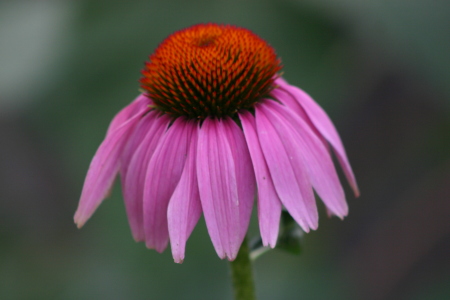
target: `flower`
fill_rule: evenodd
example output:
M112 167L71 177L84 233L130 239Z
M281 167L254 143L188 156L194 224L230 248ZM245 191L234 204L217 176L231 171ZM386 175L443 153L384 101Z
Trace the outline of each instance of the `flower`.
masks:
M324 110L304 91L287 83L279 74L281 64L274 51L267 43L249 30L233 26L212 24L200 24L174 33L164 40L150 57L142 73L141 86L145 91L115 116L90 165L74 220L78 227L83 226L110 191L116 175L120 174L126 210L133 237L137 241L144 241L147 247L162 253L170 242L174 261L180 263L184 260L186 242L203 212L209 234L219 258L234 259L246 234L255 197L257 201L259 225L263 244L272 247L276 245L281 211L284 207L305 232L318 227L318 215L313 188L324 203L329 213L342 218L349 213L344 192L333 164L331 150L335 154L356 196L360 193L338 133Z

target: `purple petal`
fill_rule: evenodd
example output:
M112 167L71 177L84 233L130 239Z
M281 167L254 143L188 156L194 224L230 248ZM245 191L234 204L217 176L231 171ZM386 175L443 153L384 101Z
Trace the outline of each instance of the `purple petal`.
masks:
M271 96L275 99L287 106L304 119L308 119L308 117L306 113L298 101L289 93L283 89L281 89L277 87L271 91ZM277 85L280 82L276 81Z
M241 244L247 232L255 197L256 189L256 182L249 150L242 129L230 118L224 118L223 123L233 157L235 166L237 190L238 190L240 225L240 242Z
M200 217L202 212L197 180L196 163L196 159L198 132L198 125L190 121L189 126L193 126L191 140L189 150L180 180L170 200L168 208L168 225L172 254L176 263L182 263L184 259L186 242L192 232Z
M279 124L273 122L267 114L266 110L262 104L256 106L256 127L261 147L271 175L277 193L285 207L300 226L307 232L311 229L316 229L318 225L318 213L311 185L304 168L303 161L297 148L295 148L291 140L295 138L292 131L288 128L280 128Z
M91 162L89 169L87 173L80 199L79 205L74 217L75 222L79 228L83 226L85 222L89 219L96 209L108 194L119 169L122 152L130 134L139 121L140 115L136 115L120 126L109 135L105 139L99 147Z
M152 102L146 95L140 94L137 98L124 108L114 117L109 126L106 136L108 136L112 132L123 124L128 120L136 115L142 115L147 110L149 110L149 106Z
M236 169L233 155L227 135L227 131L222 122L216 119L206 118L200 128L197 152L197 171L199 190L202 206L208 231L218 256L222 259L226 257L232 261L236 256L241 243L240 207L236 177Z
M311 121L324 138L331 144L337 156L339 162L349 183L353 190L356 197L359 197L359 191L354 174L347 157L344 147L337 131L331 120L323 109L306 93L297 87L290 85L283 79L280 78L276 80L276 84L282 89L294 96L296 99L304 109Z
M271 93L272 97L282 103L288 107L308 124L310 127L328 149L328 143L322 135L317 129L311 121L304 109L294 96L287 91L283 89L279 88L275 88Z
M125 206L130 226L133 236L136 241L141 241L145 240L143 221L143 197L145 182L145 178L150 160L163 134L166 130L170 122L170 118L165 115L154 118L153 122L147 122L152 125L146 133L138 147L134 149L133 155L129 162L127 174L122 180L123 184L122 184ZM150 113L148 117L149 118L153 117Z
M190 138L193 130L193 126L188 125L188 121L180 117L175 120L161 139L150 161L146 175L143 200L144 212L144 226L146 246L160 252L164 251L167 246L169 235L168 231L167 210L169 201L180 179L184 166L188 151Z
M263 245L266 246L275 247L277 241L278 235L281 210L282 209L280 200L277 194L268 168L264 157L256 131L256 125L253 115L246 110L239 114L252 161L258 188L258 216L259 224Z
M131 159L136 150L143 141L147 133L151 132L151 128L158 115L158 111L152 111L147 114L143 116L131 134L126 145L125 146L122 154L121 161L120 175L121 177L123 187L125 183L125 178L128 170Z
M285 143L291 143L293 148L297 150L301 155L303 159L303 164L307 172L309 178L314 188L327 207L334 214L342 218L348 214L348 207L345 200L345 196L333 163L330 154L318 137L314 133L306 122L296 115L288 108L280 104L273 101L267 101L260 107L279 131L285 131Z

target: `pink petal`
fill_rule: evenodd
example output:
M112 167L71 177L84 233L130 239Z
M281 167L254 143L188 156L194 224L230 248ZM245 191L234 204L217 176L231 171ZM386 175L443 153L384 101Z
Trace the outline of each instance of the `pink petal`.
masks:
M133 157L130 160L126 177L122 177L122 184L125 206L130 226L133 236L136 241L141 241L145 240L143 221L143 197L145 182L145 178L150 160L163 134L166 130L170 122L170 118L166 115L157 117L153 120L148 122L151 126L146 133L138 147L134 149ZM155 116L149 114L146 118L151 118Z
M353 190L356 197L359 197L359 191L354 174L347 157L344 147L337 131L331 120L323 109L306 93L297 87L290 85L283 79L280 78L276 80L276 84L282 89L294 96L295 98L305 110L311 121L324 138L331 144L337 156L339 162L349 183Z
M266 246L275 247L277 241L278 235L280 218L282 206L274 186L271 175L264 157L256 131L255 119L251 113L246 110L239 114L252 161L258 188L258 216L259 224L263 245Z
M280 88L276 88L271 92L271 96L288 107L307 123L316 135L320 138L324 145L328 148L328 143L322 135L317 129L311 121L309 117L306 113L304 109L294 96L285 90ZM282 78L278 80L283 80Z
M297 148L296 149L291 141L294 137L292 131L288 128L280 128L279 124L272 121L264 108L264 105L258 104L256 107L256 127L261 147L271 175L277 193L285 207L300 226L308 233L310 229L316 229L318 225L318 214L313 192L312 188L304 168L303 161Z
M218 256L222 259L226 257L232 261L237 255L241 242L240 206L236 175L235 162L228 138L227 131L222 122L216 119L207 118L204 121L200 130L197 153L197 172L199 189L202 206L208 231Z
M283 89L277 88L276 88L271 91L271 96L275 99L287 106L297 114L303 118L304 119L308 119L308 117L306 113L298 101L289 93ZM280 82L276 81L276 85Z
M188 126L194 126L192 133L189 150L180 180L170 200L168 208L168 225L172 254L176 263L182 263L184 259L186 242L192 232L200 217L202 212L197 180L196 163L196 159L198 132L197 124L190 122Z
M167 211L169 201L180 179L184 166L193 129L193 125L188 125L188 121L183 118L179 117L175 121L169 128L167 132L163 135L150 161L146 175L143 200L144 212L144 226L146 245L149 248L153 248L160 253L167 247L169 236L168 230Z
M240 244L246 236L256 193L256 182L249 150L242 130L232 119L227 117L222 120L225 129L235 165L237 189L238 189L238 194L240 213L239 212L240 220Z
M146 134L150 131L153 124L153 121L157 119L159 112L155 111L151 111L142 117L136 127L131 134L126 145L125 146L122 154L121 161L120 176L121 174L122 185L124 186L125 182L125 178L129 167L130 161L132 157L136 150L143 141Z
M140 94L137 98L124 108L114 117L109 126L106 136L126 122L128 120L136 115L142 115L147 110L149 110L149 106L152 102L146 95Z
M320 140L313 132L307 123L295 114L288 108L280 104L273 101L265 101L261 108L278 130L285 132L284 143L292 143L292 147L298 151L301 155L309 178L315 190L332 213L342 218L348 214L348 208L343 190L330 155L326 148Z
M119 169L122 152L130 134L135 127L139 120L140 115L136 115L127 121L122 125L108 135L99 147L91 162L84 184L78 208L73 219L79 228L83 226L85 222L89 219L96 209L108 194Z

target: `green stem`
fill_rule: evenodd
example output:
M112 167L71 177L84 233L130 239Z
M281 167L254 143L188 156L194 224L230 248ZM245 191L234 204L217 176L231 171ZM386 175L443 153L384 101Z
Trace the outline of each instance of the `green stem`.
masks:
M243 242L236 258L234 261L230 262L232 274L233 286L234 290L235 300L256 300L253 278L252 267L250 259L250 256L247 239L246 237Z

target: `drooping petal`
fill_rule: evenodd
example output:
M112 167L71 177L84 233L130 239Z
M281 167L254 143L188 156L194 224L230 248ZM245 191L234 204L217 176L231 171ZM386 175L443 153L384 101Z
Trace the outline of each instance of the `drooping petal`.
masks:
M200 217L202 212L198 187L196 165L196 158L198 134L198 126L193 122L189 122L187 126L193 126L192 134L188 153L181 178L169 202L167 217L168 217L168 225L172 254L176 263L182 263L184 259L186 242L192 232Z
M283 89L281 89L277 87L271 91L271 96L275 99L287 106L293 111L300 116L305 119L309 119L306 113L298 101L289 93ZM278 83L278 81L275 82Z
M106 136L126 122L128 120L136 115L142 115L145 111L149 110L149 106L152 102L146 95L140 94L139 96L117 114L116 115L111 122L108 128Z
M124 148L121 159L120 175L123 186L125 183L125 179L130 163L132 157L136 150L143 141L147 133L150 131L154 121L157 119L158 111L151 111L142 117L136 127L130 135L127 143Z
M230 118L228 117L223 119L224 130L227 135L235 166L237 190L238 192L240 224L240 234L239 238L241 243L246 236L249 223L254 202L256 189L256 182L249 150L242 129Z
M277 241L278 235L280 218L282 206L276 191L260 145L260 141L256 132L256 125L253 115L247 111L242 111L239 115L253 164L258 190L258 216L259 224L263 245L266 246L275 247Z
M185 161L188 151L190 138L193 130L193 126L188 126L188 121L179 116L162 137L150 161L145 179L143 200L144 222L144 226L146 246L161 253L167 246L169 235L168 231L167 210L169 201L180 179L184 167Z
M240 238L241 233L239 199L236 178L236 169L233 154L231 150L226 131L222 122L216 119L207 118L205 119L199 132L199 136L197 152L197 171L199 190L202 207L208 231L218 256L222 259L226 257L232 261L236 256L241 243Z
M133 237L137 241L141 241L145 240L143 221L143 197L145 182L145 178L150 160L163 134L166 130L170 122L170 119L166 114L155 118L152 122L148 122L151 126L146 133L142 141L134 151L132 158L130 160L126 176L122 180L123 184L122 186L126 211ZM153 115L149 115L148 118L154 117Z
M311 121L304 109L294 96L285 90L281 88L276 88L271 92L271 96L288 107L308 124L313 131L320 139L324 145L328 148L328 143L326 140Z
M287 128L281 128L276 124L272 124L272 121L265 110L264 105L258 104L256 107L256 127L262 150L273 180L274 185L278 195L286 208L299 225L307 232L311 229L316 229L318 225L318 213L311 185L307 176L299 150L294 147L290 139L294 138L292 132Z
M88 171L85 180L78 208L73 219L79 228L83 226L85 222L89 219L96 209L108 194L119 169L122 152L130 134L139 121L139 115L136 115L115 130L102 142L92 160Z
M273 101L265 101L261 108L270 119L273 125L278 128L278 132L284 131L284 143L291 143L293 148L297 150L301 155L303 159L305 169L312 184L317 193L331 212L341 218L347 215L348 209L343 189L341 185L332 160L330 154L317 136L315 135L306 122L296 115L288 108L280 104Z
M283 79L280 78L276 80L276 84L282 89L293 95L303 108L313 124L323 136L332 146L337 156L339 162L349 183L353 190L356 197L359 197L359 191L354 174L347 157L344 147L337 131L331 120L323 109L306 93L297 87L290 85Z

